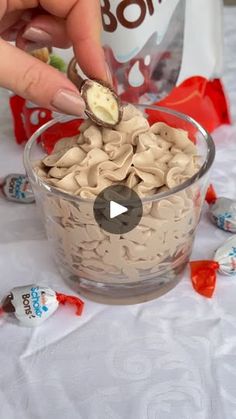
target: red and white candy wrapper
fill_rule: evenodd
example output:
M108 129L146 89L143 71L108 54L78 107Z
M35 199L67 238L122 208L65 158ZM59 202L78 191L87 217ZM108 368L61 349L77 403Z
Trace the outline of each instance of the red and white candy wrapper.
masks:
M229 198L222 197L218 197L214 189L213 185L211 185L208 190L206 197L206 201L209 205L210 217L214 224L219 228L227 232L236 233L236 201Z
M0 189L5 198L10 201L19 203L28 204L35 202L35 198L28 178L25 174L8 174L0 183Z
M59 115L55 112L52 112L46 109L37 106L25 100L18 96L15 95L10 98L10 105L13 117L14 130L16 142L19 144L23 144L43 125L50 120L55 119ZM44 132L39 140L40 141L45 152L50 154L54 147L56 142L62 138L72 136L78 134L79 126L83 121L82 119L80 120L74 120L64 123L59 122Z
M19 144L25 143L37 129L47 122L53 119L53 113L47 109L41 108L15 94L10 97L10 106L13 118L13 123L16 142Z
M27 327L34 327L38 326L46 320L56 311L60 304L73 304L76 308L76 315L80 316L82 313L84 304L82 300L75 296L68 296L64 294L58 293L49 288L36 285L33 284L14 288L3 300L0 309L0 315L5 313L13 315L18 319L20 325Z
M208 298L211 298L215 290L217 273L218 272L224 275L236 275L236 237L234 236L226 241L216 252L213 260L198 261L194 261L190 262L191 278L194 289L200 294Z

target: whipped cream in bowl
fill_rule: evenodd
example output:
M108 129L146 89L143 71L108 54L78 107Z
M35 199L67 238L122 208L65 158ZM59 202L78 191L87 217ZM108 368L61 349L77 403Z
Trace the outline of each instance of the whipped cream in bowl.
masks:
M208 182L209 171L214 159L214 145L210 136L199 124L188 117L168 109L158 107L125 105L123 109L121 120L117 125L112 127L96 125L93 121L87 120L78 125L78 132L68 138L66 124L72 119L64 116L59 120L51 121L37 131L27 143L24 159L26 168L46 229L47 235L52 245L53 254L62 276L75 290L96 301L118 304L135 303L158 297L174 287L179 281L190 256L196 228L198 224ZM113 234L103 229L96 221L93 210L94 202L99 194L105 189L114 185L124 185L137 193L143 204L141 220L135 228L124 234ZM55 132L55 126L60 134L51 155L43 154L38 138L44 133Z

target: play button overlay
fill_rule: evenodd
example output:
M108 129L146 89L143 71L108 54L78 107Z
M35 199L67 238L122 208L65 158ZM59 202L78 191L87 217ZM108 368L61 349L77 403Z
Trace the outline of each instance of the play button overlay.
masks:
M112 201L110 201L110 218L112 219L128 211L128 208L123 206L116 202Z
M97 197L94 203L94 207L93 208L95 220L102 229L108 233L121 235L129 232L135 228L139 223L142 217L143 210L142 207L142 202L136 192L124 185L114 185L104 189Z

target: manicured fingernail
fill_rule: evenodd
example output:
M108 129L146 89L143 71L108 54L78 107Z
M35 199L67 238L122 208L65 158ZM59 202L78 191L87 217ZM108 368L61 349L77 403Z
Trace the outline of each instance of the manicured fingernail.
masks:
M52 38L50 34L46 32L41 29L33 27L30 27L26 29L23 34L23 38L36 43L40 43L47 44L47 45L52 43Z
M112 85L111 86L113 85L113 81L110 69L108 64L106 62L106 73L108 82Z
M65 90L61 89L56 94L52 102L52 106L58 111L66 114L78 116L83 117L84 115L85 108L85 104L79 93L73 92L69 90Z

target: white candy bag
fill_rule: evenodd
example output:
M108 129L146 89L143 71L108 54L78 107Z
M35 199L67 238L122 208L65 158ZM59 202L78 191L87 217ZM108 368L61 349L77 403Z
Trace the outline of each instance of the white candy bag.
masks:
M103 43L107 60L114 78L114 83L122 99L129 102L146 104L155 103L173 108L191 115L210 130L223 123L229 123L229 117L226 101L220 79L222 71L222 45L223 41L222 20L222 0L101 0L101 6L103 25Z

